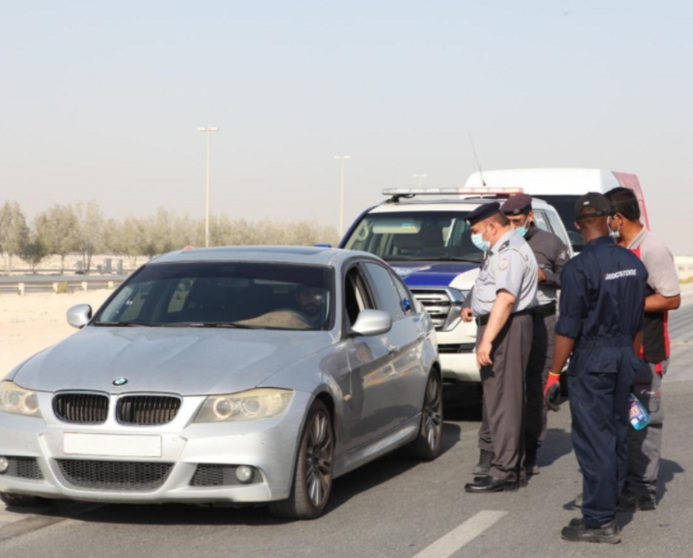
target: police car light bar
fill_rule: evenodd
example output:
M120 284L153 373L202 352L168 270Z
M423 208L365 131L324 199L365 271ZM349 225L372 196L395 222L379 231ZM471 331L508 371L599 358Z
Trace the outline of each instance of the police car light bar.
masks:
M524 192L523 188L496 188L481 187L477 188L403 188L385 189L381 192L385 196L395 196L399 197L425 195L477 195L481 196L488 195L508 195L519 194Z

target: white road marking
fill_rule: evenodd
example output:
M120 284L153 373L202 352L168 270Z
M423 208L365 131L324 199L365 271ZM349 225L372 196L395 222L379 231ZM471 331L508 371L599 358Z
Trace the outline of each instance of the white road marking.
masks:
M507 512L497 511L481 511L417 554L414 558L447 558L466 545L496 523L507 514Z

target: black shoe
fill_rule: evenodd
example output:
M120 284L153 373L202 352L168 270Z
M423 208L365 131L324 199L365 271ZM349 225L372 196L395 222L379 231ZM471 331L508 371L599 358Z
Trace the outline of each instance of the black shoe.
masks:
M582 519L573 519L568 526L563 528L562 533L562 538L567 541L574 542L591 542L598 543L617 544L621 542L620 529L614 520L595 529L591 529L586 527Z
M619 496L617 509L622 512L649 511L655 511L657 506L656 498L649 496L641 496L633 494L627 491L625 491Z
M527 476L538 475L540 471L537 462L537 452L538 448L534 448L533 450L527 450L524 461L524 466Z
M469 493L491 493L507 491L517 491L519 488L519 483L516 481L511 481L499 479L489 476L475 478L474 482L465 485L465 491Z
M478 464L473 467L472 473L475 475L488 475L491 467L494 456L493 452L481 450Z

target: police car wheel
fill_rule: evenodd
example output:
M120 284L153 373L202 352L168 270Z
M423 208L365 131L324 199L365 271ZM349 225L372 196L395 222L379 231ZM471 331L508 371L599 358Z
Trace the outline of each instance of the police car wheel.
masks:
M0 493L0 500L9 507L23 508L26 507L46 507L52 505L53 501L51 500L38 497L21 495L6 493Z
M418 435L410 447L410 455L417 459L428 461L436 459L441 453L443 421L443 394L441 377L437 370L433 370L430 374L426 387L420 427Z

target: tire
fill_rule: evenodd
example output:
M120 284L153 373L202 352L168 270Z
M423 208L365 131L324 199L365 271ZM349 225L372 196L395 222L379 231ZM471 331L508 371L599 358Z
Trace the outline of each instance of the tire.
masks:
M301 438L290 497L286 500L269 503L269 511L273 516L285 519L315 519L321 516L329 500L333 478L335 438L331 415L323 402L317 399L310 408Z
M5 506L18 508L25 507L46 507L51 505L52 501L48 499L38 497L21 495L6 493L0 493L0 500L7 505Z
M435 370L430 373L426 386L420 428L416 439L411 443L409 453L411 457L424 461L431 461L437 458L441 453L442 441L443 410L442 382L439 373Z

